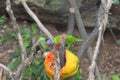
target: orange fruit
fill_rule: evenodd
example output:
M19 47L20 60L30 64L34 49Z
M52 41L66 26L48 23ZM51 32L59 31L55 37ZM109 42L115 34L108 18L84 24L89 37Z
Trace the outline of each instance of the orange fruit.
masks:
M60 73L60 79L63 80L66 78L70 77L76 74L78 70L79 66L79 60L77 56L75 55L70 51L66 49L66 61L64 67L61 68ZM44 65L45 71L47 75L50 79L54 80L54 69L55 71L54 66L54 52L52 51L48 53L45 58Z

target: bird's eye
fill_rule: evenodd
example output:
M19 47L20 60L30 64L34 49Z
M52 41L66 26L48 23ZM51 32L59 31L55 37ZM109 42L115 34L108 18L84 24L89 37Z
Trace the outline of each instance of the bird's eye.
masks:
M50 39L48 39L46 43L49 45L52 43Z

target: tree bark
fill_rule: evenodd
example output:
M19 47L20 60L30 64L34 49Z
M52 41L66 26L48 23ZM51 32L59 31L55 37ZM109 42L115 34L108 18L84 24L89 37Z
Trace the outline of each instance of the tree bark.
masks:
M67 19L68 17L68 12L64 5L59 9L57 11L47 10L42 7L41 7L29 2L30 3L28 3L30 7L35 13L41 21L45 23L60 24L65 24L66 26L68 19ZM84 5L80 7L80 10L83 22L85 26L90 27L94 27L95 25L96 19L98 8L95 7L97 6L93 6L89 5L85 6ZM21 4L14 4L12 1L12 5L13 11L17 20L24 20L32 22L31 21L33 22L32 18L27 14L25 10ZM117 6L117 8L114 4L112 8L111 7L111 11L112 15L111 13L109 20L110 18L110 23L113 28L115 28L120 29L120 27L117 26L120 26L120 9L119 11L120 6ZM0 16L7 15L8 17L8 15L5 9L5 0L0 0ZM89 6L90 8L90 9L88 8ZM87 10L86 8L87 6Z

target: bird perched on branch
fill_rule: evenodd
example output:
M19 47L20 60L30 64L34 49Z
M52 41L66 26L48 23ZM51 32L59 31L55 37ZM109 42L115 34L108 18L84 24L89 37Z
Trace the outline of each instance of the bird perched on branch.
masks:
M56 44L56 47L58 47L60 59L60 67L61 65L60 74L60 79L63 80L66 78L70 77L74 75L75 75L78 70L79 66L79 60L77 56L72 53L72 52L67 49L66 50L65 44L66 38L66 34L63 34L60 39L60 42ZM55 60L54 59L54 53L55 55L54 51L50 51L50 53L49 51L45 58L44 65L45 71L47 75L50 79L54 80L54 73L55 69L54 64Z

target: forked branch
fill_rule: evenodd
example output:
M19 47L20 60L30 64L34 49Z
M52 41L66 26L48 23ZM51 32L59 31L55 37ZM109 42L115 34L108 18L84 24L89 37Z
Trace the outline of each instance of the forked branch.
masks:
M112 4L112 1L110 0L101 0L101 4L99 9L98 18L98 22L97 23L99 32L98 35L97 43L95 48L92 62L90 66L89 67L89 75L88 80L95 80L95 74L94 73L96 64L96 60L99 53L100 43L101 45L101 40L102 40L105 29L108 22L108 14Z

